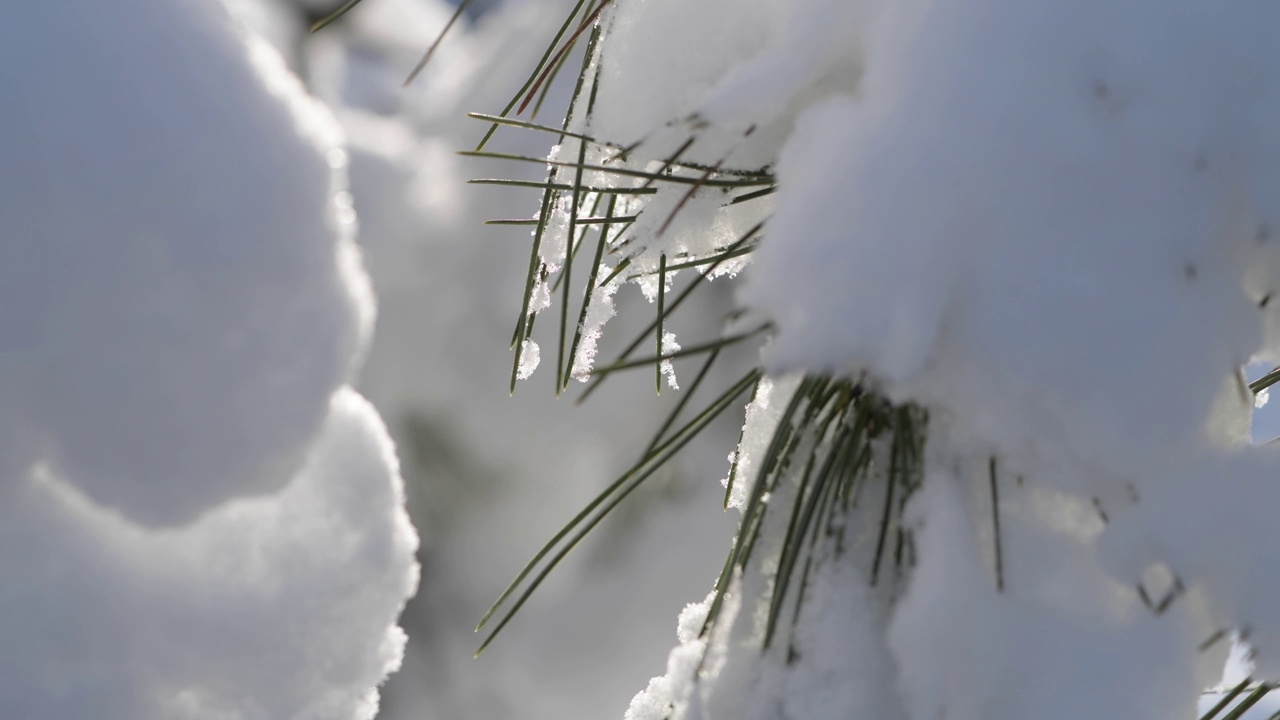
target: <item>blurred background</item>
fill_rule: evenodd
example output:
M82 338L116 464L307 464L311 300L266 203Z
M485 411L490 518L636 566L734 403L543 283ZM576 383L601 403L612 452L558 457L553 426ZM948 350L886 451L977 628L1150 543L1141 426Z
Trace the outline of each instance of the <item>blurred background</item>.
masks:
M581 407L573 402L581 387L556 400L551 367L541 369L509 396L510 334L518 315L529 253L528 228L483 226L484 219L533 217L540 197L535 190L466 185L470 177L536 177L543 169L458 157L455 151L472 149L488 127L466 112L498 113L524 81L572 5L564 0L476 0L447 36L424 73L405 89L403 81L456 9L445 0L365 0L341 20L311 36L306 28L343 4L332 0L223 0L233 15L276 46L314 94L329 105L347 131L351 159L351 188L366 259L379 299L379 323L359 389L377 405L397 442L412 516L421 536L422 584L401 620L411 640L404 666L384 687L380 720L620 718L632 696L663 671L681 608L709 593L730 546L738 514L721 511L727 453L735 444L742 416L725 417L625 504L570 556L479 660L472 657L482 638L471 630L492 601L547 539L638 457L680 393L654 394L652 374L615 378ZM631 285L620 290L619 314L605 330L600 359L607 359L652 317L654 310ZM729 287L720 282L683 307L674 331L706 337L730 308ZM544 156L554 136L503 128L490 149ZM574 75L572 59L537 120L551 126L561 123ZM745 368L721 361L717 386ZM676 367L687 384L698 364Z

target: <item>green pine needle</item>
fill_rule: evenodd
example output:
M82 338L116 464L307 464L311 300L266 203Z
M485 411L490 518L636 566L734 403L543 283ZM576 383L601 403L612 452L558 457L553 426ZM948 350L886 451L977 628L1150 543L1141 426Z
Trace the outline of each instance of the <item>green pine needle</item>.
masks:
M572 185L565 183L557 183L553 181L532 181L504 178L483 178L467 180L468 184L494 185L499 186L546 189L561 191L570 191L574 189ZM658 191L654 188L600 187L585 186L578 189L584 192L626 195L653 195Z
M484 615L476 629L482 630L510 598L516 598L476 651L477 656L485 650L522 607L554 568L615 508L722 413L761 376L757 368L749 372L670 438L642 458L640 462L612 483L554 536L533 558ZM549 555L546 565L535 575L532 571ZM517 598L515 593L530 576L530 581Z
M579 0L566 18L559 30L545 50L541 58L525 82L500 113L498 117L506 117L534 83L543 70L558 44L586 3L586 0ZM482 150L498 129L499 124L494 122L477 145L476 150Z
M1201 716L1200 720L1214 720L1218 714L1227 708L1235 698L1244 692L1252 682L1252 676L1246 678L1225 695L1209 710L1205 714Z
M473 0L461 0L454 13L420 60L411 71L404 81L402 87L406 87L412 83L428 64L447 34Z
M716 167L703 169L699 176L680 175L674 174L670 171L649 171L607 164L584 164L584 169L606 174L643 179L649 184L635 190L647 190L652 183L659 182L692 186L693 191L705 187L728 188L742 188L772 185L775 181L770 175L738 174L723 173ZM576 167L576 163L551 160L544 157L538 157L509 153L481 150L479 151L458 151L457 154L462 156L503 160L526 163L567 167Z
M550 77L587 28L592 26L604 8L610 4L612 0L601 0L597 6L587 15L574 33L557 52L554 58L538 77L531 87L527 89L524 99L516 110L517 115L522 114L540 88L550 84ZM504 111L503 115L508 114Z
M339 19L361 2L363 0L349 0L332 13L324 18L314 23L309 29L309 33L316 33Z
M615 372L652 365L657 365L664 361L704 354L721 350L727 347L759 336L763 333L770 331L773 327L771 323L765 323L752 330L740 333L675 351L638 359L618 362L598 367L593 370L593 376L598 378L597 382Z
M714 263L705 271L697 276L694 281L679 294L674 301L665 307L661 317L675 311L700 285L708 277L712 275L722 262L718 261ZM610 364L614 370L623 369L617 366L626 364L627 360L644 342L658 327L658 320L651 323L628 345L614 362ZM756 234L762 229L764 223L759 223L750 229L729 247L729 251L735 250L755 238ZM587 388L579 399L579 403L584 402L598 387L605 376L601 376ZM605 285L621 270L621 265L605 280ZM598 369L593 371L593 375L600 373ZM641 361L640 365L649 364ZM663 359L660 355L656 361Z
M1225 716L1221 720L1238 720L1241 716L1255 705L1277 686L1270 683L1261 683L1252 693L1243 700Z

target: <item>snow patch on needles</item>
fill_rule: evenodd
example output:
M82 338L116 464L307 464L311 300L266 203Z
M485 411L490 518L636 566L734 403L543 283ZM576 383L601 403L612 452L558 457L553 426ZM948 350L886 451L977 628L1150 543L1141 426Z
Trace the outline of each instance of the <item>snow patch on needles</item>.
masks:
M586 314L581 327L581 338L572 366L572 377L580 382L588 382L598 351L598 342L603 333L603 327L616 313L614 297L621 284L615 279L607 283L601 284L594 288L588 302ZM603 262L596 271L600 278L607 278L612 269Z
M893 397L964 408L967 430L1007 450L1098 455L1120 472L1140 469L1170 445L1200 444L1203 421L1224 378L1261 347L1260 293L1241 291L1245 271L1274 253L1257 235L1268 222L1268 154L1248 155L1244 149L1273 144L1264 122L1279 106L1265 88L1247 89L1231 78L1265 77L1266 52L1245 52L1258 9L1219 14L1193 11L1145 32L1138 47L1125 44L1127 22L1142 24L1132 9L1057 5L1018 9L997 25L959 8L935 7L899 41L888 34L911 17L909 4L885 13L884 48L871 54L859 100L833 99L809 111L781 159L778 209L747 298L776 312L781 331L770 360L776 365L870 370ZM1209 60L1201 45L1215 39L1233 49ZM1037 23L1059 21L1073 32L1036 34ZM1060 442L1043 442L1049 428L1063 435ZM1082 478L1082 492L1101 491ZM1160 381L1142 381L1159 367Z
M677 624L677 637L679 644L669 655L667 675L652 678L647 688L633 698L624 716L624 720L662 720L670 715L677 702L681 702L692 690L694 678L706 649L706 642L701 636L701 630L713 600L714 592L701 602L688 604L680 614Z
M372 718L377 708L377 685L399 665L406 637L395 625L405 597L417 586L416 536L405 514L393 447L374 409L354 391L345 388L334 395L327 420L305 463L277 495L234 500L218 506L187 526L157 530L144 528L101 506L45 466L5 484L0 570L14 582L4 601L4 632L14 651L0 656L0 704L31 717L158 718Z
M660 372L666 379L668 386L675 390L679 390L674 366L671 359L665 359L660 361L659 368ZM665 332L662 337L661 346L661 355L666 356L680 352L681 347L677 341L675 333Z
M763 458L777 428L784 409L802 379L798 374L778 379L764 379L760 381L753 397L746 407L744 425L739 443L734 453L729 456L732 474L725 477L720 483L728 489L727 508L743 508L751 485L756 477L758 459Z
M402 508L403 490L392 448L376 412L345 385L360 361L374 318L374 299L357 250L338 126L303 90L265 41L242 36L217 2L152 0L116 5L79 1L25 7L0 29L0 61L28 70L0 77L0 131L8 140L0 149L0 211L5 239L0 245L0 493L5 495L0 568L10 589L0 601L9 651L0 658L0 706L25 717L168 718L371 718L377 709L377 685L398 665L405 639L395 620L417 583L416 536Z
M517 371L517 378L523 380L531 376L540 363L540 346L534 341L530 340L526 340L522 343L520 364Z

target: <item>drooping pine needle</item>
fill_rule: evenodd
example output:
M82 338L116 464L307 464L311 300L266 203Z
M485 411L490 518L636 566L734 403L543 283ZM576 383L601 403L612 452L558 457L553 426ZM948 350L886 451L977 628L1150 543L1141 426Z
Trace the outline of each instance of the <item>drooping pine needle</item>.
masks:
M542 71L560 41L586 3L586 0L579 0L566 18L555 36L545 50L541 58L525 82L500 113L500 117L506 117L536 80ZM482 150L498 128L498 123L493 123L478 144L476 150Z
M1230 704L1237 697L1245 691L1252 682L1253 677L1247 677L1225 695L1211 708L1203 715L1201 716L1200 720L1212 720Z
M765 509L763 501L767 489L764 477L771 460L781 448L784 432L791 427L791 419L803 403L806 388L811 382L806 378L789 399L767 451L756 481L753 485L742 514L742 519L724 570L715 587L715 593L699 635L705 637L719 615L733 570L744 568L749 552L748 546L753 535L752 528L758 526L762 519Z
M402 88L411 84L427 65L451 28L473 0L461 0L456 10L437 37L403 82Z
M1259 686L1226 715L1221 720L1239 720L1240 717L1265 697L1277 685L1270 683L1261 683Z
M1280 381L1280 367L1277 367L1258 379L1249 384L1249 388L1255 395Z
M774 590L771 599L763 645L767 649L771 643L786 597L791 578L804 546L803 539L812 526L816 528L815 520L817 509L833 482L835 460L841 456L844 444L850 440L850 436L842 434L837 437L834 446L828 449L820 470L815 476L812 471L818 456L817 450L829 427L840 415L839 411L826 413L824 418L816 424L816 430L811 437L815 446L806 463L797 492L774 581ZM818 406L827 407L827 401L820 400L811 404L811 408ZM811 420L806 426L814 427Z
M871 573L870 584L874 587L878 581L885 543L889 526L892 520L892 512L895 485L900 465L900 446L901 440L896 432L891 439L889 470L886 479L885 502L878 532L878 536Z
M544 547L517 577L483 617L475 630L482 629L538 565L563 540L568 539L533 578L476 651L476 655L481 654L516 614L554 568L619 504L686 445L727 408L749 387L758 380L761 372L757 369L749 372L678 432L656 450L653 456L644 459L611 485L585 508ZM571 537L567 537L579 524L583 526ZM591 517L598 506L601 510Z
M746 427L745 421L743 426L740 430L738 439L732 459L730 471L725 484L725 491L722 509L727 511L730 503L743 452L742 446L745 437ZM756 401L760 387L758 383L753 390L747 406L751 407Z
M557 52L550 65L546 66L542 73L530 88L516 111L517 115L522 114L542 85L547 82L549 77L556 65L562 61L563 56L567 54L585 30L593 24L601 12L612 0L602 0L587 16L573 34Z
M540 220L534 235L521 309L513 339L514 358L510 382L510 391L513 395L518 378L524 347L524 341L531 335L530 328L529 310L537 280L537 273L542 264L540 251L550 207L556 191L550 187L554 178L554 167L543 195L542 209L539 215Z
M994 559L997 591L1002 593L1004 586L1002 548L997 471L997 460L993 455L989 462L989 473L994 541Z
M1227 629L1220 628L1200 644L1197 648L1197 653L1203 653L1217 643L1226 638L1227 634Z
M339 19L363 0L349 0L326 17L312 24L309 29L309 33L316 33Z
M556 80L568 59L570 54L565 54L559 58L559 60L552 68L551 74L542 85L541 90L530 114L530 119L536 119ZM589 50L585 57L590 57Z
M718 348L710 354L687 391L682 394L679 401L655 434L646 450L646 454L652 452L653 448L658 446L667 432L696 392L699 387L718 358L720 350Z

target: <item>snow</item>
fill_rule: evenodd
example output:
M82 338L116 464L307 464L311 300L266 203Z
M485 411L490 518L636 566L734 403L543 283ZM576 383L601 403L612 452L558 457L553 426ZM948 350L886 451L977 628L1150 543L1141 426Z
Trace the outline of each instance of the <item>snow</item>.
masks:
M612 268L606 263L602 263L597 270L597 286L593 289L588 302L588 307L580 329L582 334L572 368L572 377L581 382L589 381L598 351L598 344L603 332L603 326L616 315L614 297L621 284L616 278L606 283L602 282L612 273Z
M667 384L671 389L676 390L680 389L677 381L673 359L665 359L659 362L659 371L666 380ZM675 333L664 332L661 341L661 356L673 355L681 350L681 345L677 342Z
M1239 503L1268 508L1272 491L1260 478L1275 462L1255 451L1223 448L1204 427L1216 402L1233 395L1229 380L1251 356L1272 357L1271 311L1258 309L1277 269L1266 233L1276 188L1267 120L1277 111L1270 46L1256 28L1274 14L1268 6L1141 8L1103 4L990 3L991 15L956 5L899 3L877 22L857 99L834 98L807 110L779 161L778 206L745 298L774 312L780 329L768 361L776 368L867 369L891 397L927 404L944 419L930 430L942 461L996 451L1038 485L1102 503L1115 523L1100 537L1094 571L1110 582L1136 582L1149 562L1165 562L1206 606L1191 630L1206 637L1218 626L1252 628L1260 661L1273 653L1275 622L1261 606L1272 589L1260 584L1269 544L1231 529L1258 527ZM1129 718L1183 713L1198 678L1178 665L1195 656L1196 638L1165 617L1159 634L1142 638L1141 621L1112 614L1091 619L1112 638L1124 636L1166 674L1144 683L1103 636L1089 642L1079 630L1053 632L1046 614L1033 615L1048 658L1026 663L1016 682L1027 705L995 716L1024 717L1031 707L1051 705L1068 717L1099 713L1035 691L1036 677L1070 677L1046 669L1088 654L1118 659L1114 672L1132 684L1107 691L1096 683L1062 681L1056 688L1092 687L1115 708L1132 701ZM998 690L959 676L951 688L920 689L954 674L960 657L1022 658L1026 648L977 649L970 638L949 657L921 639L896 646L915 717L946 708L949 717L990 717ZM917 607L939 580L926 548L910 594L896 614L895 626L921 625L930 613ZM973 625L990 634L1014 613L980 614ZM1037 557L1042 575L1063 566L1050 543ZM1071 583L1073 602L1082 602L1101 580ZM944 513L922 510L926 539ZM1236 392L1236 416L1247 418L1252 398ZM955 549L968 533L957 529L937 546ZM1279 667L1262 661L1258 670L1270 678Z
M327 111L306 96L271 46L241 32L219 4L194 0L144 0L120 6L78 1L23 6L0 31L3 93L0 204L5 240L0 246L0 440L3 502L0 607L7 650L1 657L0 706L21 717L172 718L371 718L378 708L378 685L400 662L405 640L396 618L417 584L416 535L403 509L403 489L392 445L375 410L346 385L361 361L376 309L354 236L339 127Z
M1249 138L1250 127L1269 110L1265 92L1243 98L1229 78L1250 76L1267 57L1227 53L1211 75L1187 33L1231 32L1255 19L1248 10L1190 18L1144 31L1142 47L1122 50L1119 10L1050 7L1010 14L1007 23L1056 23L1081 28L1082 38L1013 24L996 32L966 10L934 9L913 33L909 47L888 46L882 65L869 62L860 100L833 100L812 110L780 161L781 183L803 173L811 186L780 195L770 234L784 239L762 248L748 300L776 311L781 329L771 363L788 368L803 354L809 366L865 367L883 381L890 395L963 408L971 431L1005 448L1058 453L1087 447L1123 473L1169 445L1194 445L1222 379L1258 350L1260 314L1240 287L1245 267L1265 258L1254 237L1262 209L1239 211L1236 187L1258 172L1231 148L1267 143ZM1055 449L1031 448L1049 427L1068 436ZM959 83L962 56L982 82ZM1159 379L1140 381L1158 366Z
M531 376L538 366L540 362L540 349L537 343L531 340L525 340L522 342L520 363L517 369L517 378L523 380Z
M0 570L6 578L3 632L11 648L1 659L0 705L22 717L169 718L371 718L377 707L377 684L398 665L406 637L394 624L405 598L416 587L415 535L405 516L393 448L373 408L350 389L335 393L328 418L305 463L278 495L230 500L183 527L150 531L99 505L45 466L6 483Z
M713 598L713 593L701 602L688 604L680 614L677 624L677 637L679 644L669 655L667 674L652 679L646 689L633 698L624 716L624 720L661 720L669 715L675 702L690 691L690 679L695 677L705 651L706 641L699 636Z
M757 471L756 463L765 453L787 404L799 383L802 376L797 375L778 379L764 379L757 386L754 395L746 407L743 429L737 448L729 458L731 475L727 475L720 483L728 490L727 508L743 508Z
M37 66L4 80L11 110L0 116L0 130L13 139L0 152L6 170L0 195L8 240L0 250L5 333L3 449L10 472L43 459L96 500L150 525L183 523L222 499L280 489L298 464L326 414L329 394L349 376L372 323L373 305L348 226L339 222L334 194L341 175L330 170L326 155L339 133L327 114L306 100L269 50L236 38L226 18L196 2L147 4L131 15L90 3L74 23L51 10L31 9L0 40L6 63ZM104 62L102 42L123 48ZM160 72L153 59L173 55Z
M590 131L660 159L692 137L688 158L702 163L775 168L779 191L760 205L772 210L740 298L778 329L763 358L770 372L866 373L870 388L897 403L917 403L930 411L927 489L909 502L908 517L922 560L891 605L887 640L851 642L848 654L781 664L766 653L751 670L736 646L691 689L665 676L674 718L704 717L751 696L761 703L792 701L789 680L891 657L899 693L864 713L914 718L1189 717L1202 689L1220 675L1227 644L1202 652L1199 644L1222 629L1246 632L1263 677L1277 677L1280 631L1268 566L1278 549L1259 533L1276 502L1272 451L1245 447L1254 399L1239 378L1245 363L1280 358L1280 317L1270 300L1280 276L1272 229L1277 225L1277 57L1265 30L1280 17L1269 4L1053 2L778 2L682 4L653 0L617 5L602 22L601 83ZM636 257L640 272L653 273L657 257L724 247L735 237L716 228L739 215L706 189L686 198L659 191L646 208ZM983 478L992 457L999 457L1008 491L1000 500L1008 586L996 587ZM836 632L867 611L852 592L843 613L822 609L796 626ZM821 717L848 717L865 696L832 698L809 709ZM769 567L742 576L745 614L768 585ZM656 224L687 199L678 240ZM733 456L747 469L763 447L755 440ZM827 568L813 582L815 589L834 585L839 572ZM1140 593L1171 600L1157 611ZM751 417L746 433L768 436ZM743 643L753 636L729 620ZM704 657L718 657L713 636Z

